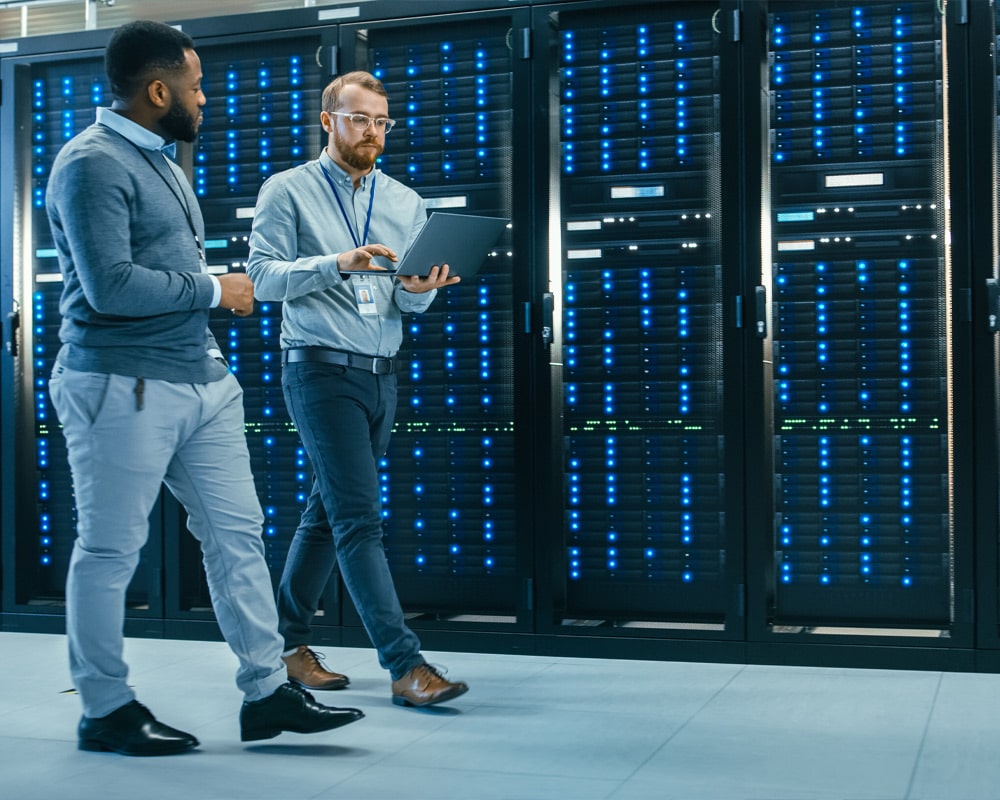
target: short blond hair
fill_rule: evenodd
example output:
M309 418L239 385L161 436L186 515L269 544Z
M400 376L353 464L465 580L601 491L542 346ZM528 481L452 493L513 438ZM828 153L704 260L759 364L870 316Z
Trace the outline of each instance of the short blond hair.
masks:
M366 71L353 71L339 76L329 83L323 91L321 109L329 113L338 110L340 95L344 88L349 85L356 85L387 98L389 98L382 82Z

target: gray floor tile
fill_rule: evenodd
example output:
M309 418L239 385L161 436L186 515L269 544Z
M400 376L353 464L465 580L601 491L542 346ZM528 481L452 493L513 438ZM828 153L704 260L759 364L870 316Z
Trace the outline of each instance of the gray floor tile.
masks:
M331 667L352 677L348 691L315 693L326 704L362 708L367 718L345 728L313 736L286 734L265 742L241 744L237 719L242 698L234 683L236 660L224 643L128 639L129 677L141 700L163 720L194 733L203 742L198 752L171 758L141 759L77 751L75 731L80 714L79 697L62 692L70 686L63 636L0 632L0 662L31 665L31 669L8 669L0 689L0 798L20 800L119 800L273 800L277 798L526 800L610 798L628 800L1000 800L1000 713L1000 676L632 661L456 653L426 654L472 687L467 695L437 709L403 709L390 703L389 680L369 648L320 648Z
M418 766L432 762L442 751L451 753L465 769L497 773L511 772L572 778L625 779L656 751L681 722L667 710L596 711L586 707L575 710L509 704L501 706L484 705L473 707L430 736L402 749L393 759L395 765Z
M998 800L1000 794L1000 675L944 674L915 772L909 796L910 800L935 800L946 797L950 800Z
M737 677L632 777L635 790L659 782L672 796L698 798L823 798L884 798L888 800L905 796L940 677L935 673L760 667L749 667Z
M400 786L411 786L405 797L439 800L605 800L618 785L618 781L595 778L579 778L472 771L453 768L413 767L401 767L394 764L380 764L338 784L334 788L337 798L364 798L368 800L401 800Z

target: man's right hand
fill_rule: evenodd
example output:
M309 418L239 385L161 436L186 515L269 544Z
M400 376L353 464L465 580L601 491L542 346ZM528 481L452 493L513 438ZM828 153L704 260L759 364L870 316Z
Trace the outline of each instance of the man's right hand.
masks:
M337 261L338 271L359 270L385 271L384 267L371 264L371 259L376 256L382 256L393 262L397 260L396 252L381 244L369 244L338 255Z
M253 312L254 304L254 287L252 281L245 273L237 272L216 275L219 281L222 291L219 307L231 309L236 316L248 316Z

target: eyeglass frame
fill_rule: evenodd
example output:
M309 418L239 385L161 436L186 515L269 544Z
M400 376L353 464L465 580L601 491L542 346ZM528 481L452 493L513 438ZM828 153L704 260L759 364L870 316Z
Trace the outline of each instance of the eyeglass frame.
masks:
M348 112L328 111L327 114L345 117L349 119L354 130L361 132L366 131L369 127L374 125L377 132L379 132L379 122L383 123L382 133L386 134L392 130L397 124L396 120L386 117L374 117L358 112ZM368 120L364 127L358 127L358 123L354 119L359 117Z

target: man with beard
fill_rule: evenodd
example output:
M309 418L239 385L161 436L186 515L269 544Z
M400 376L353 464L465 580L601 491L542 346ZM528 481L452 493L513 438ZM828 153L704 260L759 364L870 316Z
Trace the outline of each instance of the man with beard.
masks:
M426 706L452 699L468 691L466 683L449 681L421 655L419 641L405 622L382 545L382 514L377 464L387 448L396 411L396 354L402 339L401 312L425 312L440 288L459 282L444 264L425 277L379 276L375 256L394 261L403 255L427 220L425 204L415 192L374 167L394 122L388 115L388 102L383 84L367 72L351 72L334 79L323 92L320 121L329 139L318 159L271 177L260 190L251 237L248 270L261 300L283 301L282 379L285 402L314 469L312 489L291 546L278 592L278 607L289 677L308 689L342 689L350 683L346 676L326 669L309 645L312 619L333 569L337 566L392 684L392 701L399 705Z
M288 679L261 533L263 518L253 482L245 438L241 388L228 369L207 326L210 307L221 306L242 317L253 312L252 282L243 274L208 275L205 259L203 222L195 196L180 169L166 155L175 139L194 141L201 121L201 65L190 38L170 26L140 20L117 29L109 41L105 60L115 102L97 111L97 121L64 146L54 163L47 191L47 209L63 275L61 346L49 388L66 440L77 508L77 534L67 576L66 623L72 678L84 705L77 738L79 749L138 755L163 755L188 751L199 744L194 736L158 722L134 697L123 656L124 597L148 534L148 518L164 482L188 512L188 527L201 544L207 578L219 626L239 661L237 684L246 696L239 716L243 741L271 738L286 730L307 733L329 730L362 718L360 710L325 707Z

